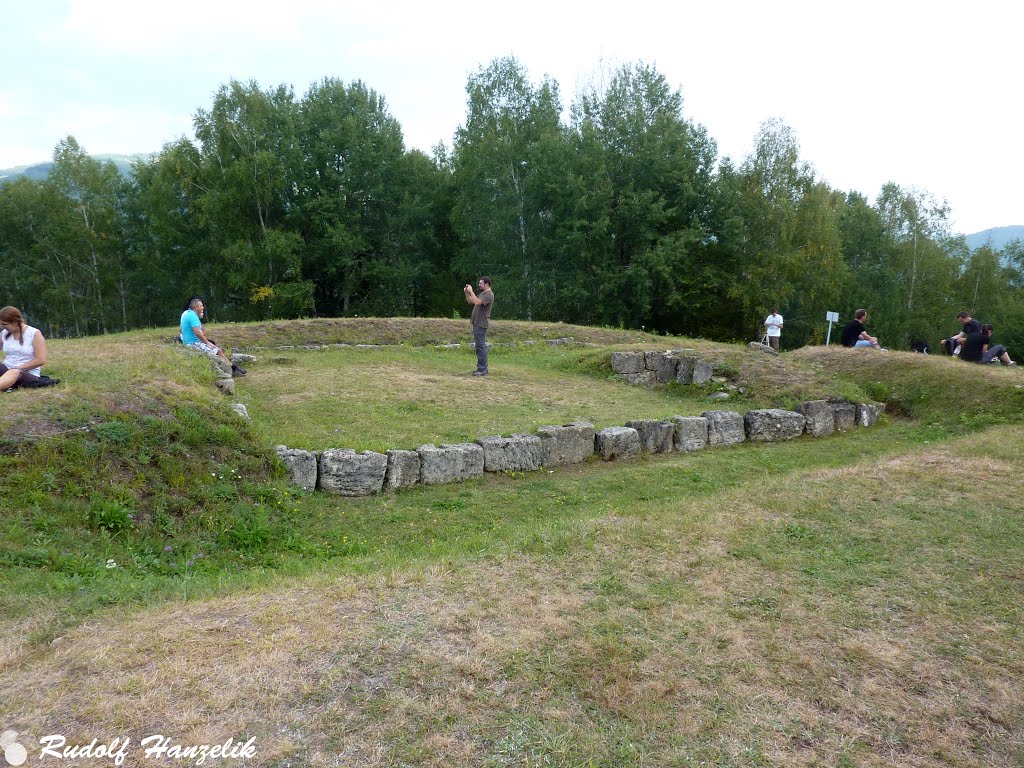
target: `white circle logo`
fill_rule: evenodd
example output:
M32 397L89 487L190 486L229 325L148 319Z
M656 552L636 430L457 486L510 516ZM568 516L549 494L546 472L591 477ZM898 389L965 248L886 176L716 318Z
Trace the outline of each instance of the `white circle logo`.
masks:
M3 751L4 757L7 763L12 766L21 766L27 761L27 749L21 744L16 741L18 734L16 731L8 730L0 734L0 747Z

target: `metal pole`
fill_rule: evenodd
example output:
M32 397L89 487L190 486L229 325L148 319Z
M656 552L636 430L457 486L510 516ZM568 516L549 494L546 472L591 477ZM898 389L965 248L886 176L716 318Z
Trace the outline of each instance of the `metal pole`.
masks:
M830 345L829 344L832 325L832 321L830 319L827 335L826 342L826 346Z

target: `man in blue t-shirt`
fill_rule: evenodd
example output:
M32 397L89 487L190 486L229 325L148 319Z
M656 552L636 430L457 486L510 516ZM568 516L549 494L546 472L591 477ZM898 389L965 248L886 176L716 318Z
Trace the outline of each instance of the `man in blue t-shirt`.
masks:
M184 345L201 351L213 357L220 367L225 369L229 368L233 376L245 375L246 371L231 361L221 349L208 340L204 332L201 320L205 312L204 304L200 298L194 297L190 301L187 309L182 313L180 321L181 335L181 340Z

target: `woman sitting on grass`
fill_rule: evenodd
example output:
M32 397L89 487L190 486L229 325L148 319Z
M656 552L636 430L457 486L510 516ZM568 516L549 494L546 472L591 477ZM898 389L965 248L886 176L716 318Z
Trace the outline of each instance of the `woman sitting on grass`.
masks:
M20 311L16 307L8 306L0 310L0 338L4 355L3 361L0 365L0 392L9 391L18 387L35 385L41 381L41 368L46 362L46 343L42 333L35 328L26 324Z

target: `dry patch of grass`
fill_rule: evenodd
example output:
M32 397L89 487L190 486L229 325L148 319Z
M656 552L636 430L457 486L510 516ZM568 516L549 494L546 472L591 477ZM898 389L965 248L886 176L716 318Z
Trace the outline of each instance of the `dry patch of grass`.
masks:
M1005 428L939 447L840 470L816 470L756 480L710 498L644 500L643 487L614 502L618 511L577 525L570 545L555 553L407 569L382 578L322 576L276 591L106 616L76 629L40 655L9 659L0 670L0 720L29 735L62 732L85 743L95 736L169 734L186 743L256 736L260 765L828 765L1015 766L1024 758L1024 654L1019 596L1024 548L1022 430Z

